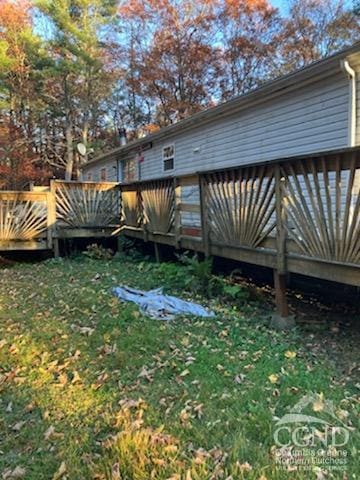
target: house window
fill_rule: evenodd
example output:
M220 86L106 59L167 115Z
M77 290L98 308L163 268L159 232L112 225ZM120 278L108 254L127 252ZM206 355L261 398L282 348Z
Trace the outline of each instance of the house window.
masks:
M106 181L107 175L107 173L106 168L102 168L100 171L100 180L102 181Z
M174 169L174 162L175 148L173 144L172 145L168 145L164 147L163 148L163 170L165 171L169 171Z
M89 172L87 175L87 181L92 181L92 173Z

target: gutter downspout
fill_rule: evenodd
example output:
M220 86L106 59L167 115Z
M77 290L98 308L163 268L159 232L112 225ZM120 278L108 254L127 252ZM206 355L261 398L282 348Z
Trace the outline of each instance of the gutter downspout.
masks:
M346 74L350 82L349 103L349 147L356 147L356 139L357 119L357 115L356 108L357 104L356 73L354 69L350 65L348 60L341 60L341 67L342 71Z

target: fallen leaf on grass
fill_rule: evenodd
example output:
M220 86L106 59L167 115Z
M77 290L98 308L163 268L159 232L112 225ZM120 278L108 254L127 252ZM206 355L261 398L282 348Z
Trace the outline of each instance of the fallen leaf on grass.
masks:
M277 383L279 379L278 375L274 374L272 374L268 376L269 381L271 382L269 383L275 384Z
M322 411L324 407L324 403L322 398L321 397L314 401L312 408L314 412L320 412Z
M55 428L52 426L50 426L46 431L44 434L44 437L48 442L55 432Z
M2 477L3 480L8 480L12 479L13 480L23 478L26 472L27 471L23 468L19 466L17 466L14 470L8 469L3 472Z
M13 431L20 431L23 426L25 425L26 421L20 421L16 423L12 428Z
M195 412L197 417L200 419L203 415L203 409L204 405L203 404L199 404L195 406L194 409Z
M58 379L59 383L55 385L61 387L65 386L68 382L68 378L66 374L67 373L61 373L58 377Z
M97 377L97 379L96 383L92 384L92 388L96 390L100 388L105 382L109 377L108 373L104 372Z
M55 438L63 438L64 435L61 433L56 432L54 427L51 425L46 431L44 434L44 437L46 441L48 441Z
M62 462L59 468L55 473L52 480L57 480L61 478L66 472L67 470L65 462Z
M142 368L138 376L138 378L144 378L148 381L150 382L154 379L152 377L153 371L154 370L149 370L145 367L142 367Z
M76 371L73 372L73 377L71 383L73 384L77 383L81 383L82 381L80 376L78 372Z
M238 466L241 472L248 472L252 470L252 467L248 462L244 462L246 463L240 464Z
M73 331L77 331L84 335L89 336L90 336L94 333L95 329L90 327L85 327L87 326L82 327L75 324L72 324L71 327Z
M144 407L146 405L143 399L141 398L137 399L139 400L129 399L122 399L119 401L119 405L124 409L139 408L140 406Z
M294 359L296 357L297 353L293 351L286 351L285 354L284 354L287 359Z
M9 348L9 350L10 354L15 355L19 352L19 351L18 347L14 344L12 344Z
M244 374L238 374L240 375L236 375L234 379L234 382L238 384L241 384L246 377Z
M184 377L190 374L190 371L187 369L186 369L179 374L180 377Z
M185 409L183 409L180 413L179 417L182 424L184 424L188 422L190 418L190 416L189 412Z

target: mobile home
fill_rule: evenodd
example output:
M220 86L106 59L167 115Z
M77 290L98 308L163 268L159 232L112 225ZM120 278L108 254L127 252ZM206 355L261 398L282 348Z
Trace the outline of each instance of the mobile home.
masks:
M360 144L360 42L352 47L300 70L267 83L255 90L197 114L145 137L122 146L89 161L83 168L83 180L129 182L169 176L181 175L221 168L260 163L278 159L356 146Z

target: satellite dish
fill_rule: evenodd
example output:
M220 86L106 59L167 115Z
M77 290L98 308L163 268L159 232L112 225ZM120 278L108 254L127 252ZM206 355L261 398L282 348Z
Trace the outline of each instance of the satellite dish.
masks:
M86 150L87 152L86 146L82 143L78 143L77 145L77 149L80 155L85 156L86 154Z

